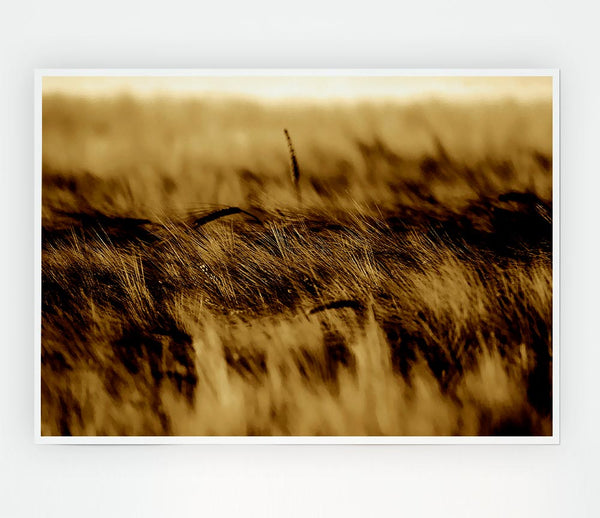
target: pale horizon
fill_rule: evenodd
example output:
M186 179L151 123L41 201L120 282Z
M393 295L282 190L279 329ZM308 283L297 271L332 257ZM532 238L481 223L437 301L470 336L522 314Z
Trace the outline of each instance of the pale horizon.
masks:
M491 101L503 99L512 99L523 102L552 100L552 76L481 76L477 77L467 76L425 77L413 76L231 76L134 76L43 76L43 95L60 94L72 96L99 98L126 95L142 98L173 97L178 98L237 98L276 102L291 100L296 101L362 101L369 100L402 102L433 98L451 101Z

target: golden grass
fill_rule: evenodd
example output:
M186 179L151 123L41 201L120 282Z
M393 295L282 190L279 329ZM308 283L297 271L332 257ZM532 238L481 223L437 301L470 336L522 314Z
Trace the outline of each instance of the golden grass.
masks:
M55 97L43 99L42 434L47 435L426 435L551 434L552 425L551 111L549 105L462 105L286 107L159 100L147 105L128 98L99 102ZM287 127L295 139L288 149L280 131ZM292 160L292 185L289 180L288 153Z

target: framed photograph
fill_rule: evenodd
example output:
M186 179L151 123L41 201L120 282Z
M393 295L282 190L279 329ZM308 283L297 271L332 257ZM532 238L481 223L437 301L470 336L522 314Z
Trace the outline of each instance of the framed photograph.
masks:
M557 70L213 70L38 70L35 75L36 224L35 437L42 443L559 443L558 311L559 305L559 75Z

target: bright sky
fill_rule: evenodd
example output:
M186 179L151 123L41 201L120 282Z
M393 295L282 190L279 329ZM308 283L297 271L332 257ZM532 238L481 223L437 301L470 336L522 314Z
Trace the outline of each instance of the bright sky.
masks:
M43 94L62 93L72 95L101 97L127 93L134 96L148 97L159 96L194 97L219 96L256 98L260 100L278 101L290 99L301 100L408 100L434 97L453 100L465 100L511 98L524 101L552 99L552 76L493 77L462 77L458 76L436 77L410 76L300 76L262 75L233 76L229 75L193 76L153 76L132 77L116 76L43 76Z

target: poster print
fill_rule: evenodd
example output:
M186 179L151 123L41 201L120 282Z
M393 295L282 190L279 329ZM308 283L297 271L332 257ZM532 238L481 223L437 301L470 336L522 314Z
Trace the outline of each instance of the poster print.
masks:
M332 442L449 442L462 438L556 439L556 344L553 338L553 276L556 189L557 74L553 72L268 71L59 71L38 72L37 173L40 186L39 229L39 327L37 369L38 440L68 442L69 438L155 441L258 437L308 441L328 438Z

